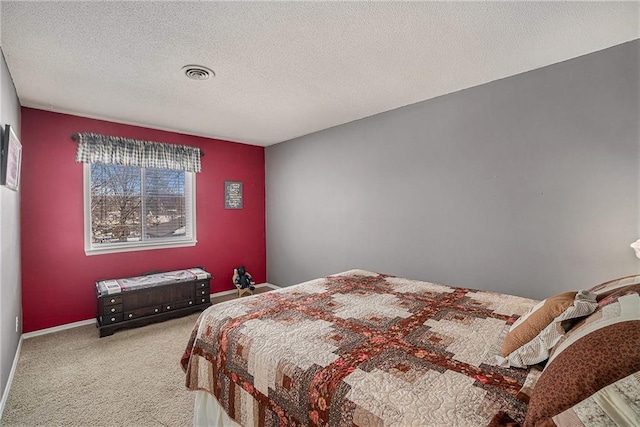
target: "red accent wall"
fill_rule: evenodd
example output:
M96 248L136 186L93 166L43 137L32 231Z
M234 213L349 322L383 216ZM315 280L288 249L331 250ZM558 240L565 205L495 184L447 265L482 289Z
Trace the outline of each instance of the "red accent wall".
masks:
M265 173L264 148L260 147L127 125L22 107L21 141L23 146L21 185L21 231L23 331L29 332L96 317L95 283L97 279L115 278L141 274L151 270L169 270L202 266L214 276L211 293L234 288L231 282L233 268L244 264L258 283L266 281L265 206ZM84 252L83 165L75 162L76 144L69 138L75 132L89 132L200 147L206 153L202 160L202 172L196 176L196 205L197 245L193 247L149 250L114 254L86 256ZM225 180L243 181L243 210L224 210L224 184Z

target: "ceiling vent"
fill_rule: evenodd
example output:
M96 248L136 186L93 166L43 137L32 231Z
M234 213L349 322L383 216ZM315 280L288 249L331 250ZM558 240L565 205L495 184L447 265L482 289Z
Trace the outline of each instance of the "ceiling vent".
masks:
M185 65L182 69L187 77L194 80L205 80L215 76L214 71L206 67L198 65Z

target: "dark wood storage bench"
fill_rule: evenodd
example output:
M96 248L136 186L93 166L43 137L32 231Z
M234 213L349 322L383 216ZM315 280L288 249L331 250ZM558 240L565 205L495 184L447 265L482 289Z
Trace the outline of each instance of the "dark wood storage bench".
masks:
M186 315L203 309L211 305L210 298L210 285L211 275L202 269L198 268L187 269L120 279L104 280L96 282L97 306L97 326L100 332L100 337L111 335L118 329L142 326L148 324Z

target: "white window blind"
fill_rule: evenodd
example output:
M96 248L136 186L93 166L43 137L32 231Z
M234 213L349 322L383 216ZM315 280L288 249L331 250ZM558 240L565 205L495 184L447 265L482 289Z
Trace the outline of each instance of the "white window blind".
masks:
M145 168L112 164L90 163L84 164L85 209L85 250L87 254L94 254L195 245L196 241L195 226L195 180L194 173L181 170L169 169Z

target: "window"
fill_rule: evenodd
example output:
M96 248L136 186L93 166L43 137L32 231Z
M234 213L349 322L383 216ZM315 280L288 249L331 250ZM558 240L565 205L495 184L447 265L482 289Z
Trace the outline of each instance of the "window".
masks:
M88 163L84 165L85 229L85 251L88 255L106 253L186 246L196 245L195 222L195 173L181 170L145 168L112 164Z

